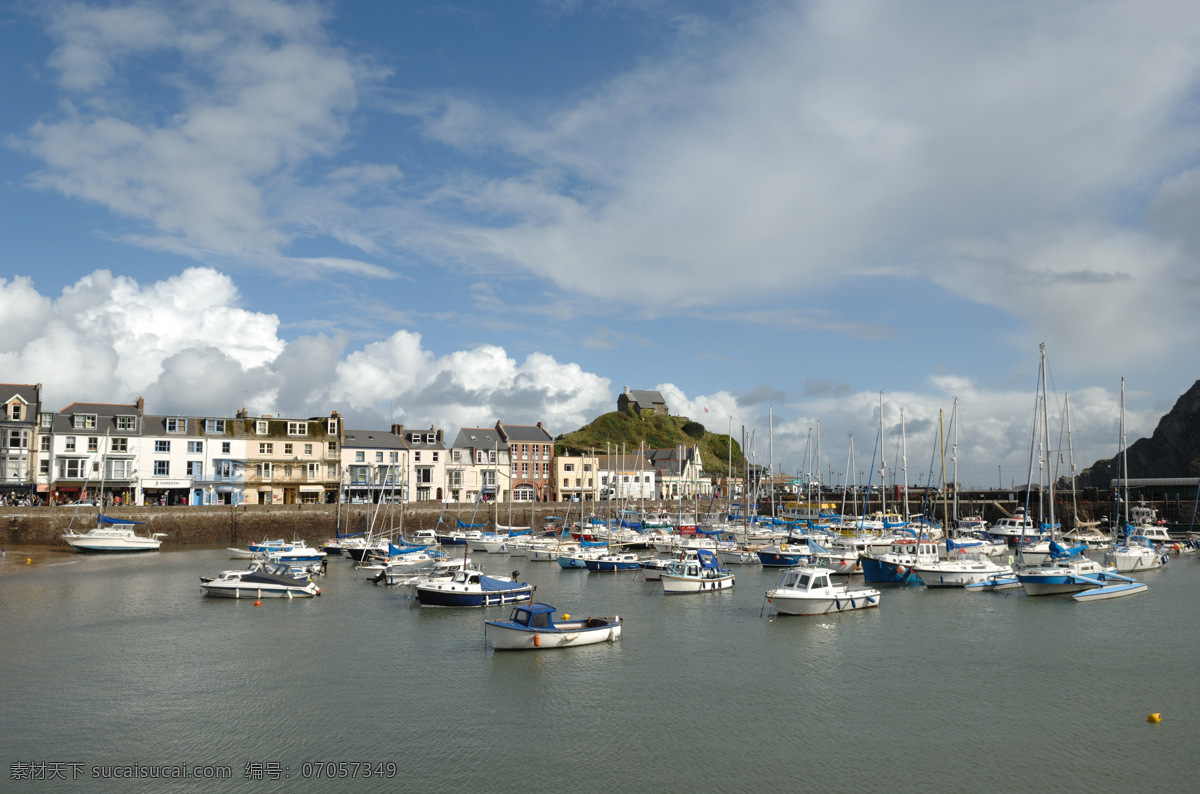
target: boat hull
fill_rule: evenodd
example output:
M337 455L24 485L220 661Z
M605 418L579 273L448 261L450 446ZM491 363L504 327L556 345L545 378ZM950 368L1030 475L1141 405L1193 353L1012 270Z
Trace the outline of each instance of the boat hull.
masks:
M684 576L663 572L660 577L665 595L715 592L732 589L735 583L735 576L730 574L713 577L702 577Z
M162 541L158 538L148 538L136 536L118 537L91 535L85 533L77 535L63 535L66 542L77 551L91 553L114 553L159 551Z
M805 616L829 614L877 607L879 602L879 592L872 590L863 590L835 596L794 596L768 591L767 599L778 613L785 615Z
M481 591L475 590L451 589L453 585L417 585L416 590L416 597L422 607L463 607L470 608L495 606L532 600L533 586L529 585L502 590Z
M917 573L912 565L892 562L864 556L859 559L865 583L873 584L878 583L918 586L922 584L922 577Z
M589 618L582 621L558 622L554 629L534 629L493 621L485 621L485 631L488 639L494 650L543 650L613 642L620 638L622 630L620 618Z
M315 584L310 582L303 585L287 586L258 585L251 583L224 583L211 582L202 584L206 594L211 597L238 599L250 598L257 600L265 598L294 598L313 597L319 595L319 590Z

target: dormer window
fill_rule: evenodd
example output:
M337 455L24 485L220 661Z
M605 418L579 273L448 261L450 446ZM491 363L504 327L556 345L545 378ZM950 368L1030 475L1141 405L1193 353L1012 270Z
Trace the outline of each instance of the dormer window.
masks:
M119 431L133 431L136 427L136 419L134 416L124 415L119 415L114 418L115 429Z
M287 424L287 434L293 436L308 436L307 422L299 422L289 421Z
M181 434L186 432L187 420L180 418L166 418L166 432L171 433L176 433Z
M338 432L338 419L334 418L327 419L327 431L329 435L337 436Z
M258 435L264 435L268 434L268 422L265 420L257 420L255 423L255 433Z
M225 420L221 419L205 419L205 432L209 434L225 434Z
M97 415L77 414L73 416L73 427L76 429L94 429L97 424Z
M10 407L11 420L21 421L23 412L23 406L19 403L13 403Z

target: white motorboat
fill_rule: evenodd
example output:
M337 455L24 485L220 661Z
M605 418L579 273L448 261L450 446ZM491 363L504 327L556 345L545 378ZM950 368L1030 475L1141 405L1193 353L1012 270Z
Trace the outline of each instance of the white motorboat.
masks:
M495 621L485 621L485 634L495 650L515 650L546 649L611 642L621 638L622 622L619 617L592 617L572 621L569 614L564 614L562 620L555 620L552 615L556 608L540 603L532 603L526 606L515 606L507 620Z
M320 589L307 575L296 576L288 564L267 562L255 560L247 569L225 571L214 577L201 577L201 585L208 596L231 598L285 598L308 597L320 595Z
M995 563L982 553L972 557L959 555L946 559L919 563L913 566L915 572L926 586L932 588L964 587L981 582L993 583L1001 579L1011 579L1013 572L1012 566ZM1012 584L1016 585L1016 580L1011 580Z
M879 603L881 593L877 589L836 583L831 578L835 572L827 568L801 566L785 570L776 586L766 592L766 600L782 615L817 615L876 607Z
M159 550L166 533L154 533L148 537L135 534L133 526L145 523L113 518L98 514L96 527L84 533L67 530L62 536L73 549L83 552L135 552Z

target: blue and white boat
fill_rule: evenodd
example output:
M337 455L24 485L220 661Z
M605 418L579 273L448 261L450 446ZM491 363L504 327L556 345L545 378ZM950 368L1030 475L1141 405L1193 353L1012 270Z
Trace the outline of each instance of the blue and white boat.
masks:
M494 650L525 650L558 648L615 641L621 637L622 622L619 617L590 617L579 620L571 620L569 614L564 614L562 620L553 619L555 608L542 603L532 603L527 606L515 606L507 620L495 621L485 621L485 633Z
M629 552L614 553L604 554L593 559L585 559L585 566L589 572L615 572L641 570L641 558L635 553Z
M859 559L865 583L881 583L920 586L922 582L920 575L915 571L915 567L939 561L938 546L932 541L901 540L894 543L887 552L869 552L862 555Z
M1028 596L1070 594L1107 586L1112 583L1133 582L1129 577L1122 576L1085 556L1085 545L1066 548L1052 541L1050 558L1039 565L1023 569L1015 574Z
M446 580L429 580L417 583L415 587L417 601L424 607L481 607L531 601L535 586L516 580L517 572L512 576L486 575L478 570L459 570Z
M122 552L158 551L166 533L153 533L149 537L137 535L132 527L145 523L113 518L98 514L96 527L86 532L74 532L69 529L61 536L74 549L81 552L102 552L107 553Z
M765 568L790 568L808 562L810 557L810 550L808 545L796 545L789 543L778 543L758 550L757 555L761 564Z
M705 549L695 549L696 559L673 562L669 568L661 572L660 577L665 595L690 593L713 592L732 589L735 583L735 577L729 569L720 567L715 551Z

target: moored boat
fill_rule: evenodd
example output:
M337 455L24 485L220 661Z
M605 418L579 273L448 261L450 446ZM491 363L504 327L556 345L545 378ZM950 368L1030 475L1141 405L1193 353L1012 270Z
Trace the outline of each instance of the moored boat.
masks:
M728 569L720 567L715 552L705 549L698 549L694 560L685 559L673 562L667 569L661 572L660 577L665 595L676 594L710 592L732 589L735 583L735 577Z
M113 518L98 514L96 527L84 533L67 530L62 537L73 549L83 552L101 552L105 553L155 551L159 550L166 533L154 533L148 537L135 534L133 526L145 523Z
M870 608L878 606L881 592L873 588L836 583L831 579L835 572L827 568L799 566L783 572L777 586L766 592L766 599L778 613L786 615L816 615Z
M622 620L618 617L590 617L579 620L571 620L569 614L564 614L562 620L556 620L553 615L555 608L541 603L532 603L526 606L515 606L507 620L485 621L485 633L494 650L524 650L557 648L611 642L621 638Z
M421 606L446 607L485 607L532 600L534 586L516 579L518 573L514 571L512 576L486 575L477 570L460 570L447 580L428 581L415 584L416 598Z
M215 577L201 577L201 585L207 596L230 598L285 598L308 597L320 595L320 590L308 575L296 575L288 564L256 560L246 569L223 571Z

